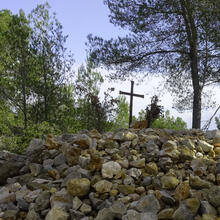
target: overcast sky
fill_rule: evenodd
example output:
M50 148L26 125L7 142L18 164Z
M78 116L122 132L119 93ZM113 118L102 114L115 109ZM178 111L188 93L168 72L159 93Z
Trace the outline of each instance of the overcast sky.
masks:
M86 61L86 48L85 43L87 39L87 35L91 33L107 39L114 37L125 35L125 31L112 25L109 21L108 16L109 12L107 6L103 4L103 0L48 0L52 12L56 12L58 20L60 21L63 26L64 34L68 36L66 47L73 52L75 61L75 68ZM150 97L158 94L156 87L161 85L158 79L148 79L138 85L136 79L134 91L137 93L146 95L144 99L138 98L134 98L134 114L137 115L140 110L146 108L150 101ZM0 9L8 9L12 11L12 13L18 13L20 8L27 14L39 4L46 2L42 0L1 0ZM172 97L166 93L162 97L160 95L161 103L165 108L166 111L168 108L175 117L180 116L187 122L188 128L191 128L191 112L186 112L182 114L179 113L172 108ZM106 82L101 91L105 91L106 87L113 86L116 88L114 95L117 96L120 90L126 91L130 91L130 83L128 78L128 82L110 83L110 84ZM207 111L203 111L202 116L202 124L211 117L215 110L214 108ZM215 91L217 104L220 104L220 90L216 89ZM216 127L214 120L211 125L210 129L215 129Z

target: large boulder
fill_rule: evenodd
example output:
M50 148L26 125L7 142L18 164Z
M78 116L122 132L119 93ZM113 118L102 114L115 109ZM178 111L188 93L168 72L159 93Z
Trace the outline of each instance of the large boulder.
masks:
M19 175L19 172L20 170L25 164L26 157L21 155L16 154L5 151L1 151L3 152L0 152L0 185L6 184L7 178Z

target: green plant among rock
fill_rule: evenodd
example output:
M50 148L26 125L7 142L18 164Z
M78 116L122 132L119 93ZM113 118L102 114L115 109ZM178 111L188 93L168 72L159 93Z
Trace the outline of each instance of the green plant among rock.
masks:
M175 118L174 117L170 115L170 111L168 110L164 113L166 114L162 117L160 117L152 123L152 128L169 129L178 130L182 130L187 129L187 125L186 122L183 121L182 118L179 117Z
M220 130L220 117L218 118L219 117L215 117L215 120L217 128Z

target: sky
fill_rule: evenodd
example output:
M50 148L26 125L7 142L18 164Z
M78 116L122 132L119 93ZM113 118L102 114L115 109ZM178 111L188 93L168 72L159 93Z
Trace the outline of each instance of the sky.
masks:
M58 19L63 26L64 35L68 35L67 43L66 46L74 55L75 62L74 67L76 69L85 61L87 56L85 43L86 43L88 34L96 35L107 39L125 35L126 31L115 26L109 22L108 16L109 12L107 6L103 4L103 0L47 0L51 7L51 12L55 12ZM133 111L136 116L141 109L145 109L148 104L150 104L150 100L153 95L158 95L157 87L163 89L160 78L147 78L140 83L135 79L131 79L135 81L134 92L136 93L145 95L145 99L138 98L134 98L134 102ZM45 0L1 0L0 9L8 9L14 13L18 13L20 9L23 9L26 14L30 13L37 5L45 2ZM161 101L160 103L164 108L165 110L169 110L174 117L180 116L187 124L188 128L191 128L191 123L192 115L191 110L180 114L176 110L172 108L172 97L166 92L164 92L163 97L161 93L159 97ZM120 90L128 92L130 91L130 78L126 81L114 83L105 82L100 90L102 94L108 87L115 87L114 96L118 96ZM217 107L202 112L202 126L212 116ZM220 104L220 89L214 89L216 96L215 98L218 105ZM209 129L217 129L214 120ZM108 73L106 71L100 70L106 74ZM127 97L128 103L129 101L129 97ZM220 113L216 115L220 115Z

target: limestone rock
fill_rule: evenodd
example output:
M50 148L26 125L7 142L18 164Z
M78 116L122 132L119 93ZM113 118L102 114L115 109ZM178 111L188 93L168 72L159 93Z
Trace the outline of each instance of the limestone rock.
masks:
M220 131L218 130L217 129L215 136L213 140L213 145L216 147L220 147Z
M69 193L73 196L77 196L80 197L84 196L88 194L90 189L90 180L85 178L80 178L82 179L72 179L68 182L67 189Z
M197 215L196 214L200 206L200 202L198 198L189 198L187 199L183 202L187 205L185 206L188 207L191 211L193 214L193 215Z
M158 219L161 220L169 220L170 219L171 220L174 212L174 209L172 208L167 208L165 209L164 209L158 213Z
M118 185L118 191L124 195L126 195L131 194L135 192L135 186L131 185Z
M19 172L21 168L25 165L25 161L26 157L25 156L21 156L16 154L5 151L1 151L3 152L0 152L0 185L5 184L7 179L7 178L19 175Z
M215 208L207 201L201 201L201 207L200 205L201 213L204 214L208 214L213 216L217 216L217 212Z
M200 189L209 188L213 185L211 183L207 181L202 179L198 176L190 176L189 181L190 186L195 189Z
M36 212L41 211L49 207L50 201L50 193L46 191L43 191L36 200L36 202L34 206L34 209Z
M112 187L112 183L106 180L102 180L98 182L93 186L98 193L103 193L110 192Z
M158 173L158 168L156 163L155 162L151 162L147 164L146 163L145 169L148 174L157 175Z
M90 147L91 147L92 143L92 140L88 135L84 134L78 134L78 136L77 134L72 142L72 144L76 144L80 146L80 148L86 149Z
M205 141L201 140L199 140L198 145L198 146L202 148L203 151L207 153L212 149L215 147L212 145L211 145Z
M60 189L62 190L56 192L50 197L50 201L51 207L58 206L64 208L68 210L68 209L72 208L73 198L67 191L65 188Z
M194 159L192 160L190 165L193 170L195 175L202 176L206 173L208 166L203 159Z
M26 220L41 220L41 219L38 213L35 212L34 209L33 209L29 210L29 211L25 219Z
M191 211L186 206L182 204L183 205L179 205L181 206L175 211L173 215L173 219L178 220L193 220L193 215Z
M124 215L126 211L126 207L125 206L122 202L118 201L114 202L112 206L109 208L105 208L99 211L97 217L96 216L95 220L115 220L113 219L117 218L121 219L123 215Z
M103 178L112 178L116 175L121 171L121 167L119 163L113 161L109 161L109 162L103 164L102 167L102 174Z
M122 218L122 220L135 220L133 219L137 220L141 220L141 214L140 213L136 211L131 209L132 210L128 210L126 214L126 216L125 214Z
M166 129L120 129L116 133L110 132L101 134L96 131L91 131L84 130L77 134L66 134L58 137L48 136L46 143L42 140L36 140L32 141L25 155L18 155L7 152L0 152L0 184L6 184L0 187L0 219L32 219L36 220L45 219L103 220L112 220L116 219L129 220L145 220L168 219L172 220L193 219L198 220L217 219L220 213L220 158L217 152L220 147L212 145L215 133L208 136L199 130L174 131ZM7 178L2 181L2 177Z
M182 182L184 183L180 183L175 190L174 198L178 201L184 200L188 198L190 194L190 187L188 182Z
M131 141L138 138L138 136L136 134L129 131L120 131L118 132L114 135L113 140L120 141Z
M71 207L75 210L78 210L82 204L82 202L78 197L74 197L73 202L73 206Z
M208 195L208 199L210 203L211 204L216 208L220 206L220 186L214 186L210 188L209 191Z
M143 159L135 160L130 162L130 166L137 168L144 168L145 166L145 158L141 158Z
M172 176L163 176L161 179L162 184L162 188L170 190L175 189L179 183L179 181L176 177Z
M143 197L139 200L137 202L133 202L131 205L131 207L140 212L151 212L156 214L160 209L160 204L156 197L152 194L148 194L150 195L147 195Z
M45 220L67 220L69 216L69 214L60 207L58 206L54 206L49 212L46 217Z
M31 173L31 175L35 177L39 175L41 173L42 165L40 164L35 163L31 163L29 166Z

